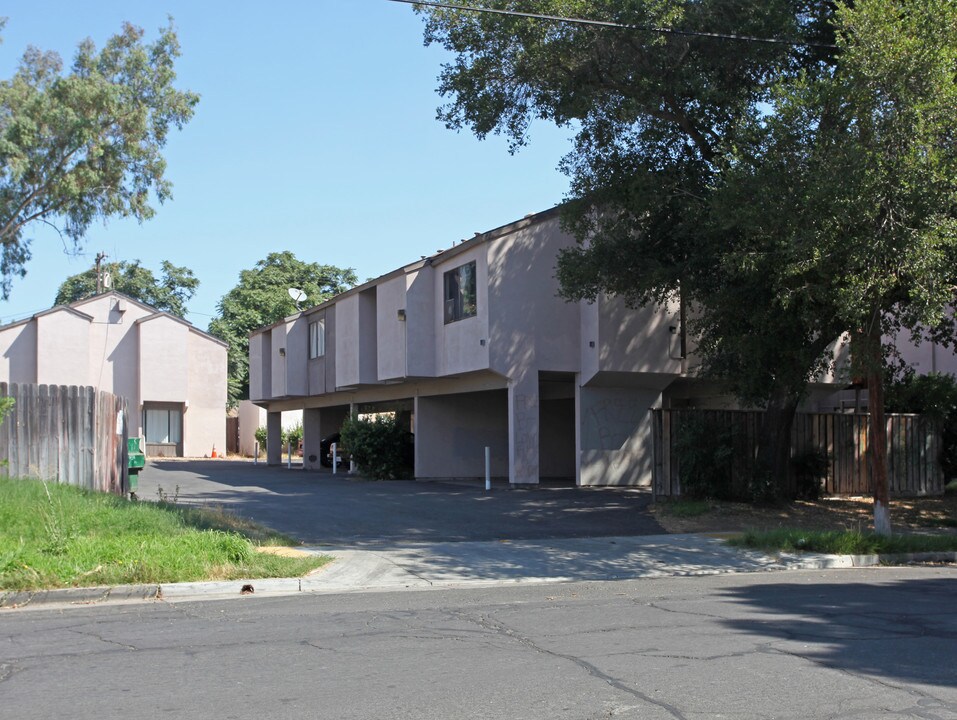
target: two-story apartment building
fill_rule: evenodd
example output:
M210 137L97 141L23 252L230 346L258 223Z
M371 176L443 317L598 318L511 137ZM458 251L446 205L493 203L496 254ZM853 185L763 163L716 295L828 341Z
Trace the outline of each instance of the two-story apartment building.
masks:
M557 210L550 210L487 232L343 293L322 304L253 333L250 338L250 394L253 401L268 410L269 460L279 462L279 412L303 408L305 467L318 467L318 440L336 431L349 413L393 409L411 417L415 436L415 474L417 478L482 477L485 468L484 447L491 447L492 474L519 485L547 478L573 478L580 484L644 484L650 482L652 467L651 408L667 402L666 389L685 373L677 308L630 310L616 301L569 303L560 298L554 270L558 251L575 241L560 229Z
M576 242L560 228L557 208L478 235L341 294L324 303L250 334L250 397L267 412L269 462L279 463L280 412L303 409L305 468L319 466L319 439L337 431L350 412L397 411L410 418L415 437L415 477L420 478L482 477L485 468L484 447L491 447L491 473L519 485L551 478L574 479L578 485L648 485L653 473L653 408L692 403L700 407L726 407L731 403L716 387L690 376L678 307L630 309L616 299L601 297L595 302L567 302L559 297L555 269L558 251ZM824 409L838 387L830 376L819 383L811 406Z
M225 452L226 344L178 317L158 310L117 292L109 292L45 311L21 321L0 327L0 379L4 382L89 386L127 398L129 405L130 435L145 437L148 456L205 456L215 447Z

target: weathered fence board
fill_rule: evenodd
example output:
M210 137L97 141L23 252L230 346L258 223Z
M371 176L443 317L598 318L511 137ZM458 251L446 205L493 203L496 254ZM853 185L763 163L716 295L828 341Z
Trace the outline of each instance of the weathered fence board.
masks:
M826 453L829 465L822 491L832 495L867 495L872 493L869 459L869 416L865 414L815 413L798 413L794 419L791 448L792 457L811 451ZM730 485L737 492L746 487L757 452L757 441L764 413L751 411L707 410L656 410L654 439L655 451L655 469L654 488L657 496L681 495L680 460L674 446L683 418L699 418L731 432L734 453L730 471ZM887 451L890 494L894 496L904 497L942 494L945 482L939 463L941 448L940 432L933 422L919 415L892 414L887 416ZM793 473L784 481L788 492L796 491L797 480Z
M81 486L88 489L123 494L129 492L127 438L127 400L88 387L0 383L0 395L15 398L14 408L0 426L0 461L7 463L4 472L13 477L27 477Z

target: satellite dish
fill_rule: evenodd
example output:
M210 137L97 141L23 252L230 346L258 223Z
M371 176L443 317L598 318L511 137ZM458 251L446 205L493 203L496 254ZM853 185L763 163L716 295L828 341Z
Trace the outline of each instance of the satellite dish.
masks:
M296 305L297 309L299 309L299 302L306 298L306 294L303 290L296 288L289 288L287 292Z

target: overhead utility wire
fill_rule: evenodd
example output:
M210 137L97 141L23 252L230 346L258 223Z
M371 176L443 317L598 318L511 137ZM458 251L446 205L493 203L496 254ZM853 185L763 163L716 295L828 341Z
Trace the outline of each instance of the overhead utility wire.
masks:
M556 22L641 31L651 33L706 38L735 41L785 45L827 49L837 49L836 45L795 40L738 35L734 34L701 32L651 26L645 26L606 21L574 18L491 8L475 7L435 2L425 2L418 0L388 0L393 2L453 10L520 17Z

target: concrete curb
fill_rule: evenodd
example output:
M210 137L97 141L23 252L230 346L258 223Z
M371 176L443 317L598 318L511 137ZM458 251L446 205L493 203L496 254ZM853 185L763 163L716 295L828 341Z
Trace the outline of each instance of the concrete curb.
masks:
M420 575L388 554L369 551L337 550L337 560L302 578L287 578L54 589L49 590L0 592L0 609L55 605L82 605L160 600L211 600L253 596L283 596L301 593L342 593L372 591L414 590L504 585L561 583L579 580L604 581L627 579L700 576L704 575L855 568L934 562L957 564L957 552L931 552L879 555L831 555L791 554L765 555L751 551L737 551L736 561L723 558L710 567L700 566L693 569L656 564L644 570L598 578L585 578L566 575L487 578L464 576L429 577ZM719 543L718 537L698 536L704 543ZM761 559L761 566L752 563Z
M107 602L140 601L159 599L162 591L160 585L127 585L111 587L105 586L81 588L67 588L31 591L13 591L0 593L0 608L14 608L44 604L91 604Z

